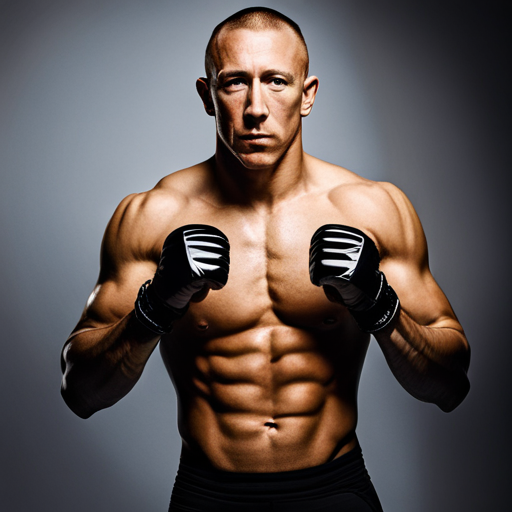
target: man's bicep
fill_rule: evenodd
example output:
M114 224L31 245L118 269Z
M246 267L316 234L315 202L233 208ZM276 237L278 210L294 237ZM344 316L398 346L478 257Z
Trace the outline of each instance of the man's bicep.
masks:
M87 328L111 325L125 316L133 309L139 288L144 282L153 277L156 267L155 262L134 262L124 264L117 269L116 273L100 280L96 285L87 302L82 319L79 323L76 330Z
M156 264L144 236L147 230L136 221L140 214L141 195L132 195L124 199L116 210L106 229L101 248L99 277L95 287L88 300L81 318L74 332L84 329L107 326L113 324L122 318L132 310L140 286L147 280L152 278L156 269Z
M381 267L386 276L389 283L398 295L403 310L420 325L429 326L440 326L456 328L460 328L459 324L447 298L429 271L428 267L422 268L409 262L397 261L387 261Z
M443 326L461 329L449 301L432 275L428 263L428 251L426 238L419 218L413 206L403 192L394 187L392 194L396 207L397 218L394 226L401 227L387 234L386 254L380 268L385 274L389 283L395 290L400 300L402 308L418 323L425 326Z

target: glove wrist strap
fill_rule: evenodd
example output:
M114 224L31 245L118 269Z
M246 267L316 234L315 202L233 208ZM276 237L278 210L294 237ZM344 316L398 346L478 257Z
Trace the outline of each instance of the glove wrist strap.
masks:
M400 302L396 293L388 283L383 273L380 273L382 279L381 288L373 306L367 310L361 311L357 311L350 309L352 315L363 332L371 333L377 332L388 326L399 310Z
M136 318L147 328L157 334L165 334L171 332L175 321L183 316L189 307L178 309L172 307L160 299L154 292L150 286L151 280L147 280L140 288L138 294L134 307Z

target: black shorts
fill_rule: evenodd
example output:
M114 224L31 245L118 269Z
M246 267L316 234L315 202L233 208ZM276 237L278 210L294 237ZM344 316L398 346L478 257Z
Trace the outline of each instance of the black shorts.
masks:
M181 463L178 470L170 504L169 512L343 512L382 512L382 508L365 466L360 447L356 448L332 461L315 467L291 471L274 473L237 473L197 468Z

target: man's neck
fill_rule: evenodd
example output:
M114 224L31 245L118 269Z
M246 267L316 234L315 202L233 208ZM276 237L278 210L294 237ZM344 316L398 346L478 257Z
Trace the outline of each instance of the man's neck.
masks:
M291 147L275 165L267 167L249 168L243 165L226 147L222 141L218 140L216 153L212 160L215 169L216 183L224 197L229 197L229 202L270 208L277 203L302 193L306 184L307 172L305 162L305 157L300 140L296 142L295 147Z

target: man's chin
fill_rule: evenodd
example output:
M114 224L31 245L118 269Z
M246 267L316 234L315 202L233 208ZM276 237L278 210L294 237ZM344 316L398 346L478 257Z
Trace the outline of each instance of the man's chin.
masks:
M236 154L237 158L244 167L251 170L261 170L271 168L276 165L278 159L273 155L268 153L262 152L253 152L251 153L240 153Z

